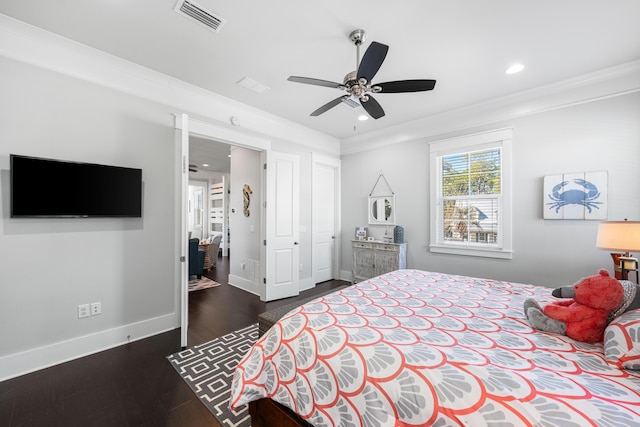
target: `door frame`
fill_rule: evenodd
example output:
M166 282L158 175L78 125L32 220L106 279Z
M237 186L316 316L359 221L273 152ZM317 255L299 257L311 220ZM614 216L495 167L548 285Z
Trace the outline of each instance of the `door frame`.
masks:
M175 186L177 192L176 197L176 231L175 258L179 264L177 271L177 285L179 297L176 304L181 327L181 347L187 347L188 316L188 243L186 237L186 211L188 191L188 177L186 173L186 167L188 163L189 137L194 136L261 151L269 151L271 147L271 141L267 139L248 134L239 130L227 128L189 117L186 113L174 114L174 128L176 132L175 145L176 158L175 165L176 169ZM261 264L265 265L265 260L261 258Z
M318 283L318 279L316 278L317 254L315 250L316 240L315 234L316 224L316 207L319 202L317 199L317 191L316 187L317 183L315 179L317 165L328 166L334 168L334 180L335 184L334 195L334 251L332 263L332 279L336 280L340 278L341 240L341 164L341 159L313 152L312 155L312 208L311 212L312 218L312 277L314 285Z

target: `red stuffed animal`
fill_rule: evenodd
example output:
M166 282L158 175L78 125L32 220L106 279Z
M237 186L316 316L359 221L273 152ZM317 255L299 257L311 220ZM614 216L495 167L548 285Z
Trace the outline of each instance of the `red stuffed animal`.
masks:
M624 299L624 289L618 280L610 277L607 270L601 269L597 275L584 278L572 286L568 286L555 289L552 296L572 299L550 303L542 309L534 299L527 299L524 304L524 312L532 327L544 331L565 335L576 340L589 343L602 341L604 331L607 325L610 313L622 304Z

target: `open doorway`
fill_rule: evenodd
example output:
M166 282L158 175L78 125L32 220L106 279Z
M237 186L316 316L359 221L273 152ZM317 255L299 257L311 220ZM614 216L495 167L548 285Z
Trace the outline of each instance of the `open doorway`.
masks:
M253 184L261 189L257 192L267 199L270 194L276 202L255 206L261 230L255 233L264 244L260 245L260 282L249 281L255 288L254 293L259 294L263 300L283 298L298 294L299 290L299 203L296 199L299 195L299 157L294 154L280 153L271 150L271 141L242 131L219 126L195 119L191 119L185 114L176 117L175 127L176 133L176 188L178 193L176 208L176 251L181 262L178 270L177 290L179 294L177 311L180 315L182 345L186 346L188 325L188 277L187 273L188 249L187 228L188 176L187 166L192 163L189 159L190 138L196 137L232 145L239 150L256 153L260 159L255 169L260 170L260 182ZM230 215L244 211L244 206L230 206ZM244 188L245 183L237 182L238 188ZM238 264L231 264L231 273ZM234 248L234 257L240 256ZM227 283L237 286L230 279ZM234 174L232 167L229 175ZM273 291L281 291L276 295ZM232 238L235 246L236 239Z
M231 237L229 231L229 192L231 183L230 152L233 147L229 144L206 138L194 136L189 137L189 186L188 217L188 232L191 237L197 238L202 242L210 244L214 241L218 242L218 251L208 254L212 258L218 258L218 252L225 258L229 255Z

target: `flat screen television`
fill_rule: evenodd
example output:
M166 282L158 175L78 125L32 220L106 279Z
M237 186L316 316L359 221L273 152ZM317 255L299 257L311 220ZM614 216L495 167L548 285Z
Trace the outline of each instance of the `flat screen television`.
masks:
M142 169L67 161L10 154L10 174L11 218L36 217L76 217L80 218L97 217L142 217Z

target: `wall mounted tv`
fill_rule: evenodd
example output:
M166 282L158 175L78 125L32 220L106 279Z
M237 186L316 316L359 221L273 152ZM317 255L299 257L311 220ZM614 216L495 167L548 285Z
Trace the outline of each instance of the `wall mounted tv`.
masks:
M67 161L10 154L11 217L66 217L70 218L105 217L142 217L142 169Z

